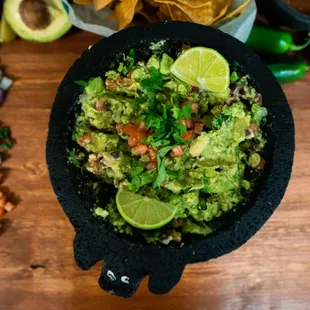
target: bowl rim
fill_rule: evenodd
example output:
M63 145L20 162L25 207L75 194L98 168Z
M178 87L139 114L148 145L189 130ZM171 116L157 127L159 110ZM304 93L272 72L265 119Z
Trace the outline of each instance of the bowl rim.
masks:
M310 15L305 14L299 11L293 7L288 4L285 0L272 0L274 1L288 14L293 18L298 20L304 23L306 23L310 24Z
M160 251L169 255L175 255L179 254L188 257L183 260L183 264L199 262L225 254L239 247L252 237L270 217L279 204L284 194L290 178L294 154L294 123L291 112L283 91L274 77L258 56L243 43L217 29L187 22L162 22L139 27L128 28L100 41L87 50L73 64L59 86L50 116L46 153L46 158L52 185L61 206L77 232L85 231L85 227L92 226L92 214L83 207L83 203L79 197L74 187L65 152L66 144L65 130L66 118L62 110L62 103L71 97L65 92L74 85L71 76L75 74L85 61L90 61L91 57L105 48L112 52L116 44L123 44L123 50L128 43L136 42L136 44L149 35L155 34L153 40L160 36L167 38L182 36L178 41L186 41L188 37L193 37L192 41L196 41L205 36L216 39L218 45L228 50L237 50L241 55L237 57L243 60L241 64L248 72L257 71L256 75L260 77L259 83L270 90L267 97L274 101L274 110L281 111L284 116L273 115L277 120L273 129L276 137L275 147L278 151L274 152L271 173L266 177L266 181L253 206L236 221L230 230L222 231L202 239L196 240L179 248L161 247L136 240L123 234L117 234L102 227L107 239L120 245L111 251L116 254L122 249L130 248L136 253L143 253L142 249L147 248L152 255ZM273 197L270 202L264 198ZM72 210L73 203L78 209ZM287 130L285 135L282 131ZM200 40L206 42L205 38ZM232 54L238 55L236 51ZM277 189L279 183L281 188ZM193 252L193 248L198 250Z

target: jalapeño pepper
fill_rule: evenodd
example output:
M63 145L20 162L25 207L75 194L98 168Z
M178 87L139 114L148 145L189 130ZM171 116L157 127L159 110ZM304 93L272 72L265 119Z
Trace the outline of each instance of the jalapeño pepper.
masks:
M298 55L291 56L278 56L275 58L269 58L264 60L267 65L272 72L280 83L286 83L295 81L300 79L304 77L307 71L310 67L302 57Z
M299 51L305 48L310 45L310 38L307 38L306 43L302 45L296 45L293 43L293 39L292 35L288 32L282 30L264 27L255 25L252 30L250 35L246 43L249 47L261 54L284 54L290 51Z

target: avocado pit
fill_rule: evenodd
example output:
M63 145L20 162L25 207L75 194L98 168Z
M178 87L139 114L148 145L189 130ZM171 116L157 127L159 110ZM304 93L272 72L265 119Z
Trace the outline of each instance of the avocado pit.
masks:
M19 8L19 12L22 20L27 27L33 30L40 30L45 29L49 25L51 21L51 17L46 3L44 0L23 0L20 5Z

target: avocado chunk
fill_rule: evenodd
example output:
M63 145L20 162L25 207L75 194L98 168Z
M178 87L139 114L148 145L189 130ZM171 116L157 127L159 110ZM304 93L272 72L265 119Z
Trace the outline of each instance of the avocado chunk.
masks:
M26 40L41 43L54 41L62 36L72 27L68 16L63 6L61 1L57 0L5 0L3 12L5 18L11 27L18 35Z

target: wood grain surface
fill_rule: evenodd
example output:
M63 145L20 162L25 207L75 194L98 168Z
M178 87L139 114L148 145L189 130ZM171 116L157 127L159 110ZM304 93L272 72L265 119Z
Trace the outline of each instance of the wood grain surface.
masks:
M3 222L6 226L0 235L0 310L38 310L157 309L174 309L249 310L272 309L305 310L310 309L310 102L310 73L301 81L285 86L284 89L294 114L296 125L296 154L292 178L286 194L280 206L263 228L247 243L235 252L209 262L187 266L180 283L167 295L157 296L150 293L147 287L147 279L143 282L135 296L129 300L107 294L99 289L97 282L101 266L97 265L87 272L78 269L74 262L72 244L74 232L57 201L51 187L45 162L45 144L50 111L58 85L65 73L74 61L88 46L98 41L101 37L83 32L74 32L57 42L44 45L36 45L19 40L5 45L0 45L0 53L1 63L6 65L7 72L17 80L8 95L5 105L0 111L0 120L11 126L13 135L17 142L10 153L11 157L4 164L8 177L4 185L8 187L18 195L20 202L17 209L6 216Z

